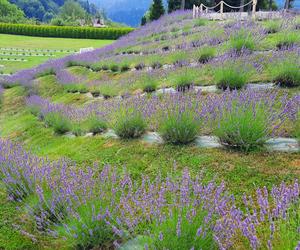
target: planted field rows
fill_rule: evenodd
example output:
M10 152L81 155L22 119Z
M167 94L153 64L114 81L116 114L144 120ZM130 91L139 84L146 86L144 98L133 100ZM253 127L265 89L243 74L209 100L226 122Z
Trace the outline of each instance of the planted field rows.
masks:
M6 200L2 206L13 211L18 206L18 212L9 219L15 222L8 230L17 242L22 241L30 249L139 249L168 250L213 249L277 249L298 250L300 246L299 216L300 210L300 190L298 180L300 175L300 17L286 13L283 18L260 20L253 19L216 21L201 18L193 19L191 11L180 11L166 15L132 32L109 45L90 51L44 62L35 67L0 78L0 176ZM0 49L3 56L16 55L62 55L67 48L34 49L29 47L22 51L12 44L10 48ZM13 248L11 243L1 243L4 233L0 226L0 247Z

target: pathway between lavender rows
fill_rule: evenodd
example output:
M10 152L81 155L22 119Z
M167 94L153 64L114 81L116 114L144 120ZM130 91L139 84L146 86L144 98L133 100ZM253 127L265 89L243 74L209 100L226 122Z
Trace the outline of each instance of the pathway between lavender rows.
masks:
M271 138L266 141L265 145L265 149L270 152L278 152L295 153L300 152L300 145L297 139L293 138L275 137L277 138ZM191 144L200 148L205 148L209 149L216 148L225 148L225 146L221 144L219 138L215 136L197 136L195 142ZM155 145L160 145L164 144L164 141L160 134L156 132L147 132L138 140L144 143ZM118 135L116 134L114 130L110 129L104 133L99 135L102 137L108 139L120 139ZM64 136L68 138L75 138L76 136L68 131ZM95 135L92 133L88 133L83 137L92 137Z
M273 89L277 86L273 83L250 83L245 86L245 88L247 88L257 90L264 90ZM193 86L189 91L199 92L199 91L207 93L215 93L219 91L223 91L220 89L218 89L216 85L210 85L206 86ZM176 89L172 87L167 87L169 88L161 88L155 91L151 93L155 95L166 94L174 94L179 92ZM102 94L94 96L91 92L88 92L84 94L86 97L91 98L99 99L101 100L106 99L105 96L101 95ZM148 94L145 92L132 95L129 94L128 97L143 95L141 96ZM113 98L120 99L122 99L126 97L124 96L117 96ZM80 94L80 91L75 93Z

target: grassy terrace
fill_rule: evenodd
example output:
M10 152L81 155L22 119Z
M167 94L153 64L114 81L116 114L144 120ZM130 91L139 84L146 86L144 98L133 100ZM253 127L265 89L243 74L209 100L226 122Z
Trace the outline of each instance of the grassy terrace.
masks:
M0 58L10 58L11 61L6 61L0 60L0 65L3 65L5 67L0 67L0 71L6 74L13 73L22 69L30 68L38 65L50 59L54 59L62 57L72 53L75 51L79 51L80 48L92 47L97 48L107 45L114 41L108 40L78 39L54 38L28 37L29 36L14 35L0 34ZM15 62L14 59L24 59L28 61ZM37 49L40 54L44 54L46 55L33 56L36 52ZM19 51L11 50L1 50L4 49L13 49L19 49ZM24 56L23 53L27 54L31 53L32 55ZM10 52L11 53L18 54L10 56ZM54 51L48 52L48 50L58 50ZM49 56L50 52L53 56Z
M0 161L3 176L0 209L0 249L146 249L179 249L269 249L269 239L274 249L295 249L299 239L299 189L295 180L300 178L300 152L270 152L263 147L267 139L281 136L300 140L300 132L299 17L291 17L287 20L261 21L239 23L235 21L220 22L201 19L192 21L190 13L170 15L131 34L114 43L114 46L83 55L77 55L38 67L34 74L19 73L3 84L4 90L0 89L0 137L5 140L0 142ZM200 148L194 142L196 136L218 136L223 148ZM65 159L55 165L41 163L4 141L9 140L21 145L33 156L46 157L52 161ZM158 133L165 141L161 145L144 142L138 137L149 131ZM95 44L73 44L63 43L70 39L61 39L60 48L100 47L106 43ZM191 86L216 86L216 91L196 93ZM39 42L41 48L55 48L48 38L37 38L47 42ZM248 83L272 87L268 89L247 90ZM120 138L107 138L103 135L107 129L113 129ZM257 190L266 186L268 190L283 182L287 184L274 191ZM116 167L116 173L104 171L106 163ZM221 184L223 180L229 193L234 195L235 201L227 196ZM156 92L162 88L173 88L172 94ZM27 48L31 46L21 42L10 47ZM243 194L253 197L255 203L244 201ZM146 175L153 182L151 186L142 178ZM201 173L200 185L194 178ZM133 179L126 178L124 167ZM179 177L186 168L190 173ZM273 208L279 208L279 215L274 212ZM37 178L30 183L33 174ZM164 184L165 177L171 178ZM255 210L259 214L256 221ZM283 218L284 211L289 215ZM109 210L109 215L102 212Z

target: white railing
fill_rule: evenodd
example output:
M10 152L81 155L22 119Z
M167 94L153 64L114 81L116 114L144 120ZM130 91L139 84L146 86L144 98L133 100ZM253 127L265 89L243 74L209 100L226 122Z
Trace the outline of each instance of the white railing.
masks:
M255 19L257 0L251 0L251 1L243 5L239 6L232 6L226 3L225 1L221 1L217 4L215 6L209 7L201 3L200 6L193 5L193 18L199 18L202 14L207 13L211 10L215 9L216 7L220 6L220 10L218 11L221 15L221 18L223 18L224 9L224 5L232 9L238 9L243 8L251 4L252 4L252 14Z

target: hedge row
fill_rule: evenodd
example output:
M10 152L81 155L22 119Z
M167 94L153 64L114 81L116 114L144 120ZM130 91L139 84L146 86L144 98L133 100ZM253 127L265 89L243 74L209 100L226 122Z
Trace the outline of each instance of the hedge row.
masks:
M0 23L0 33L20 35L34 36L47 37L75 38L92 39L116 39L126 34L127 34L133 30L132 28L103 28L81 27L59 26L34 25L20 24L16 24Z

